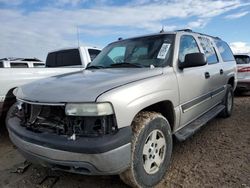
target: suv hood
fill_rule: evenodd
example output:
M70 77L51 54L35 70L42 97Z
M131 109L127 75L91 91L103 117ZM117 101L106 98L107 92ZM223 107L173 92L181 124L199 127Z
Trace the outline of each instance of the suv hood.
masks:
M19 88L17 92L17 98L29 101L38 102L58 103L63 102L91 102L95 101L98 96L107 91L132 82L162 74L162 68L156 68L152 69L148 68L127 68L117 69L109 69L87 70L76 72L59 75L37 81L30 84L24 85Z

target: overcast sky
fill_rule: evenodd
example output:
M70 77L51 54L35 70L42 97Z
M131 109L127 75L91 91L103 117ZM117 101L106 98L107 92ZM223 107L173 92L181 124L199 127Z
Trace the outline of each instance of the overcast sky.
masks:
M108 0L23 0L0 0L0 58L5 57L36 57L45 60L48 51L64 47L77 46L77 26L79 31L81 45L88 45L102 47L120 37L124 38L151 33L159 32L163 26L168 31L184 28L190 28L196 31L218 36L228 42L234 50L241 52L250 51L250 0L150 0Z

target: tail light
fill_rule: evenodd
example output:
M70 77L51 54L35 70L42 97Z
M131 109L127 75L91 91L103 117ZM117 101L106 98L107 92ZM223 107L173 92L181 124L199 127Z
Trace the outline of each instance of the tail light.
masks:
M239 69L238 67L238 72L250 72L250 67L240 67Z

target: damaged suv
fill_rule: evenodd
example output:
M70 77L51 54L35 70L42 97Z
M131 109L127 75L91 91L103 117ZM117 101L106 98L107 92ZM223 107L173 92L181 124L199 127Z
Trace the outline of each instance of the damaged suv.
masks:
M8 114L6 122L11 140L28 160L54 169L89 175L102 175L119 174L124 182L134 187L152 187L159 183L164 177L169 165L173 146L173 136L181 141L185 140L210 120L218 115L230 117L233 107L233 91L236 86L236 63L231 51L227 44L219 38L193 32L190 29L172 32L166 32L140 37L119 40L108 45L85 70L52 77L37 81L20 87L13 91L18 101L12 107Z

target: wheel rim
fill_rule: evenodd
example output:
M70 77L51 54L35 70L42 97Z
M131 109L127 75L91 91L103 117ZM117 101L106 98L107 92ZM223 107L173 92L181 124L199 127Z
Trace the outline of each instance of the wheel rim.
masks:
M166 150L166 140L164 134L159 130L153 130L149 135L146 140L143 149L143 166L145 171L149 174L153 174L159 171L160 167L163 162L165 158Z
M232 102L233 104L232 99L232 94L233 93L229 92L227 98L227 106L228 112L230 112L232 108Z

